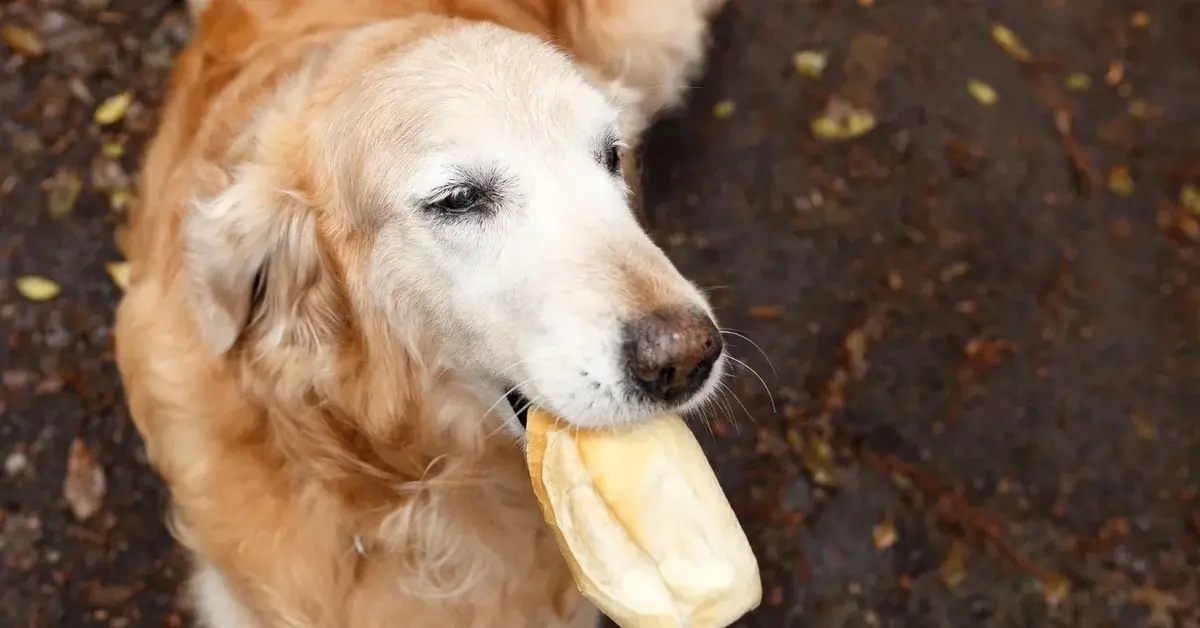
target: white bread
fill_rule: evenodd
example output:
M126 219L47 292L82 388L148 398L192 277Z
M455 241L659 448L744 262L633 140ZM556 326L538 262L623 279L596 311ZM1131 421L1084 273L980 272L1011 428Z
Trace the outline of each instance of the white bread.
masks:
M666 416L617 431L567 429L564 423L541 409L530 408L527 425L527 460L537 498L583 595L623 628L724 628L760 604L762 587L757 562L745 535L696 439L679 416Z

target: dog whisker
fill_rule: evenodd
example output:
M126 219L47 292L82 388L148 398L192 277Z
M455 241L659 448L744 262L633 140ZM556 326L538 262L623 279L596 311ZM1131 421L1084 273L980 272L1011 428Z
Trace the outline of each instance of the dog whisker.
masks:
M744 368L757 378L761 385L762 385L768 396L771 407L772 413L777 413L777 411L773 395L769 387L761 376L750 366L738 359L730 355L728 358L736 364ZM737 399L736 394L733 398Z
M742 409L752 423L757 423L756 419L732 389L732 388L724 383L719 383L722 390L729 394ZM736 428L736 421L735 423L735 430Z
M718 331L723 335L729 335L744 340L753 346L763 357L772 371L773 378L778 381L778 374L771 360L765 351L759 345L746 335L736 330L726 328L722 328Z

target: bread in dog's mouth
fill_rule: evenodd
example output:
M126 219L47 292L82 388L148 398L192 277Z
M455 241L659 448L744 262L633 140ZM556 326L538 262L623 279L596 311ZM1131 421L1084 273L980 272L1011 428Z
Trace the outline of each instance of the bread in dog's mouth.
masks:
M514 387L510 388L506 396L514 414L523 428L527 426L528 418L528 413L532 403Z

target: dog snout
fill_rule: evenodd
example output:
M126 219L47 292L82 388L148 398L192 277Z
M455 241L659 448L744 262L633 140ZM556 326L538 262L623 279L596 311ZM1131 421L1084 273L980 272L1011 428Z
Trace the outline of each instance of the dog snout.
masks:
M701 388L709 376L724 347L719 331L709 315L689 308L676 308L658 311L625 324L625 360L630 377L638 390L652 400L669 403L677 403L685 400Z

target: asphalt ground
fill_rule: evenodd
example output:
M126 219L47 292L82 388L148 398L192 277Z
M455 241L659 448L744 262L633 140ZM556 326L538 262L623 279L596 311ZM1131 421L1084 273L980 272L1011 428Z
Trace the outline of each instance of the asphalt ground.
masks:
M643 159L646 225L684 272L710 291L745 368L731 385L727 417L699 430L760 559L766 586L764 605L743 626L1199 626L1200 613L1200 202L1200 3L1190 0L874 0L735 0L717 21L711 66L682 109L653 128ZM161 525L167 501L128 416L111 356L110 318L119 293L107 266L122 259L113 243L172 59L190 29L180 6L165 0L8 0L0 9L0 332L8 339L0 359L0 626L179 626L189 612L177 589L187 564ZM113 124L95 123L101 103L128 90L134 97Z

